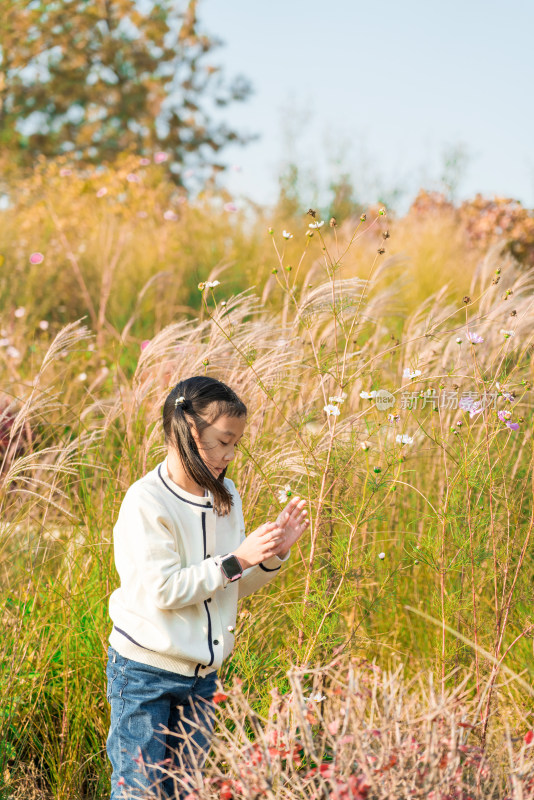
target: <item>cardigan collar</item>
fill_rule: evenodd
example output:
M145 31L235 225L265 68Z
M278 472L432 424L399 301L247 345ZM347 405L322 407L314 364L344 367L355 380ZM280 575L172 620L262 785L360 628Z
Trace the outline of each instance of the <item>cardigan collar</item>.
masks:
M203 496L196 495L186 491L172 480L169 475L168 469L167 456L157 467L157 471L160 478L167 489L180 499L189 504L209 508L214 508L213 495L211 491L205 490L206 494Z

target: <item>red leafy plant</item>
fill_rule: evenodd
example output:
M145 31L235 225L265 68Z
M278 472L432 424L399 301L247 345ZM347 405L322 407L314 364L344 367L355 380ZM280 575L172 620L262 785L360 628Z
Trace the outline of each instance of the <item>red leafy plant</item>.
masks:
M444 694L435 688L431 673L407 680L401 668L387 672L368 662L338 657L326 667L313 669L294 668L287 673L291 690L283 695L276 687L270 690L271 700L266 718L256 713L242 689L242 682L236 679L232 687L218 692L209 707L214 723L211 751L205 764L188 767L181 761L185 736L177 734L176 754L183 768L162 768L162 776L173 776L185 800L244 800L309 798L315 800L385 800L389 798L428 798L432 800L514 800L534 798L534 735L531 730L515 737L495 719L487 749L481 747L482 700L475 700L470 673L455 681L455 686Z

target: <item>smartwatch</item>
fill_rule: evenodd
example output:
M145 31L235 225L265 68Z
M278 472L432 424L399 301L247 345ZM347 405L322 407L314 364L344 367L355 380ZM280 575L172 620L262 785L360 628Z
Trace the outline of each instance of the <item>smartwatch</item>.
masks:
M233 554L229 554L221 558L220 563L220 567L223 573L228 579L230 581L234 581L240 578L243 573L242 567L237 557Z

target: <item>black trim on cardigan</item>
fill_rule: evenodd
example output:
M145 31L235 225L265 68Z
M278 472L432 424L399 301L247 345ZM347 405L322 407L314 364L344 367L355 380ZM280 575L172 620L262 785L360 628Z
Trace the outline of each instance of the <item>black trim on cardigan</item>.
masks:
M204 600L204 606L207 614L208 620L208 643L211 657L209 662L206 666L210 666L214 661L214 652L212 642L211 640L212 632L211 616L209 610L207 600ZM204 557L205 559L207 557L206 553L207 549L206 536L206 513L202 511L202 531L203 535Z
M137 646L150 651L151 652L158 652L148 648L147 648L141 645L135 640L127 633L123 630L118 627L119 626L114 625L114 628L121 634Z
M279 567L273 568L268 568L264 566L262 562L259 563L260 568L264 570L265 571L276 571L280 569L281 568L281 564Z
M205 503L197 503L187 499L183 497L171 488L165 481L161 473L161 465L159 465L158 470L158 474L163 483L168 490L174 495L183 501L194 506L205 508L212 508L211 500L210 502L209 500Z

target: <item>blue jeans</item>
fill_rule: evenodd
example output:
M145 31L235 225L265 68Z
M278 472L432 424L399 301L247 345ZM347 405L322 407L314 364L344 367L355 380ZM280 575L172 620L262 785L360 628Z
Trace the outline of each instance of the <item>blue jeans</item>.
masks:
M163 797L184 798L190 790L166 773L171 768L179 779L194 771L194 764L202 768L210 750L211 738L206 736L213 731L213 707L204 701L211 700L216 690L217 670L206 676L190 677L151 666L123 657L109 645L107 669L107 698L111 708L110 729L106 744L107 753L112 766L111 787L111 800L142 797L147 791ZM160 726L181 734L181 738L163 733ZM196 719L205 732L194 727ZM183 739L184 732L190 736L188 740Z

